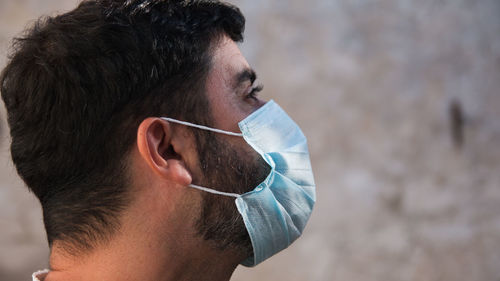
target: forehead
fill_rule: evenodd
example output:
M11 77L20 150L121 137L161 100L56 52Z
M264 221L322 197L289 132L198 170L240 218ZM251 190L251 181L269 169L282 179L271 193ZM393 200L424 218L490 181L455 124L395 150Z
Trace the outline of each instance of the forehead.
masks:
M224 35L215 46L213 53L211 70L209 74L208 81L210 83L215 83L219 82L218 79L222 79L230 84L233 82L234 75L240 72L245 69L250 68L248 63L242 54L237 44L228 37Z

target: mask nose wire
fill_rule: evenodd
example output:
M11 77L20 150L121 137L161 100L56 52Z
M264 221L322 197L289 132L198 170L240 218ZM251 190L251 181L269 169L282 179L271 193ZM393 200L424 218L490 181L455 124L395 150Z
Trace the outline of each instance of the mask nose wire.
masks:
M228 135L233 136L243 137L243 134L241 133L236 133L218 129L205 126L192 123L171 118L165 117L161 117L161 119L175 123L197 128L214 132Z

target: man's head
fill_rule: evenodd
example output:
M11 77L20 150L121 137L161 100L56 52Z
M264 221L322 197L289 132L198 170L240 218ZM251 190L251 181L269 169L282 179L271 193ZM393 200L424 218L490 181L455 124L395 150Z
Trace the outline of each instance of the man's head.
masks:
M14 53L0 80L2 96L7 109L12 138L11 153L18 173L41 202L49 245L57 241L74 250L89 250L110 239L120 228L120 217L135 199L135 192L148 186L135 187L138 164L132 161L131 151L138 149L145 168L156 173L158 177L177 186L185 186L191 182L241 194L255 187L266 175L268 168L240 139L232 139L174 125L155 117L165 116L237 132L237 123L264 103L253 96L255 76L234 43L242 40L245 19L237 8L215 1L132 1L104 0L82 2L75 10L62 15L41 20L21 38L16 40ZM205 194L194 226L199 234L218 248L234 247L250 254L251 246L242 221L235 209L233 200Z

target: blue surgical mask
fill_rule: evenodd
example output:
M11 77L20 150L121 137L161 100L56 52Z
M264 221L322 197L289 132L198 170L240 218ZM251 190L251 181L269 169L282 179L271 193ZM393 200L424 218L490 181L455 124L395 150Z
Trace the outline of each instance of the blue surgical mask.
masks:
M169 118L162 118L168 121L228 135L241 136L271 166L271 171L264 181L251 191L243 194L221 192L213 189L192 184L191 187L215 194L234 197L237 208L242 217L251 240L254 255L244 260L241 265L254 266L289 246L301 235L310 216L316 199L315 192L315 185L309 157L306 138L298 126L272 99L238 124L242 133L235 133L207 127Z

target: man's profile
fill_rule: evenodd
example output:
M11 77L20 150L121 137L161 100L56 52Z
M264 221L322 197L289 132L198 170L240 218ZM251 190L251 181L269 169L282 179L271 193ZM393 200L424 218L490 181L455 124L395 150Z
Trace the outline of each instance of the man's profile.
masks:
M256 76L236 45L243 40L245 18L236 6L216 1L118 0L94 0L82 2L76 9L61 15L41 19L20 38L15 40L13 53L0 78L1 94L7 109L10 130L12 159L21 178L40 201L50 250L50 269L34 274L33 280L229 280L238 263L252 267L287 247L300 236L311 213L315 200L315 189L305 137L297 126L275 102L263 102L256 94L263 88L255 84Z

